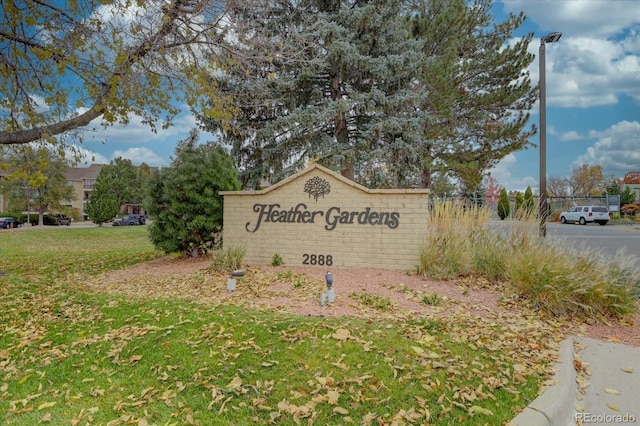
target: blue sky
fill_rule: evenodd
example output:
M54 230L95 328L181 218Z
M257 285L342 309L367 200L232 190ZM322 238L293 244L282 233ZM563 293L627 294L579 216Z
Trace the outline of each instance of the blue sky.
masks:
M494 12L498 21L502 21L508 12L518 13L522 10L528 18L517 35L532 32L536 35L528 50L537 56L530 69L532 80L536 85L539 77L537 55L541 37L555 30L564 33L558 43L546 44L547 145L547 176L568 176L572 169L582 164L602 166L606 177L612 175L622 177L627 171L640 170L640 0L494 0ZM82 147L88 154L88 163L107 163L118 156L129 159L135 164L145 162L153 166L168 165L177 141L185 138L196 123L191 114L185 113L175 119L173 127L155 134L133 117L128 126L118 126L102 129L98 124ZM509 190L524 190L528 185L537 190L539 183L539 152L537 146L540 136L536 135L532 140L536 146L507 156L490 172L498 183ZM531 112L532 123L539 124L539 107L537 103ZM203 133L200 140L214 140L214 135Z

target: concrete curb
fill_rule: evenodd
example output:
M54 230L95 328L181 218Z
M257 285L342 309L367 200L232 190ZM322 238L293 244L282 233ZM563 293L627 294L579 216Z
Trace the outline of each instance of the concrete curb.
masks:
M508 426L563 426L575 424L574 419L576 408L576 394L577 390L575 369L573 364L574 358L574 351L573 338L569 337L562 342L559 352L559 359L556 365L557 370L553 379L556 384L546 388L543 393L510 422Z

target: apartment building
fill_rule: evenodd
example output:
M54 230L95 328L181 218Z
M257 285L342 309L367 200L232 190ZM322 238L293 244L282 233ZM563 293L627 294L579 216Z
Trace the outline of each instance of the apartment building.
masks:
M63 202L63 205L78 212L86 218L85 212L87 203L93 190L97 178L103 165L99 164L92 164L87 167L68 167L66 173L67 180L69 185L73 186L76 196L76 200L67 202ZM8 199L0 192L0 212L4 212L8 210ZM4 178L10 173L0 170L0 179Z
M81 213L84 219L87 219L86 210L86 205L92 193L97 178L103 165L99 164L92 164L88 167L68 167L66 175L69 185L73 186L75 195L77 200L65 203L65 205Z

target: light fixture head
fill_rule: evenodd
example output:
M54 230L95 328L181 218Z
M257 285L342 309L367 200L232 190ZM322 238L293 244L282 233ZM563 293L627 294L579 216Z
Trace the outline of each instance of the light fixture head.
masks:
M542 37L541 40L542 43L549 43L556 42L561 38L562 34L561 32L552 32L547 35Z

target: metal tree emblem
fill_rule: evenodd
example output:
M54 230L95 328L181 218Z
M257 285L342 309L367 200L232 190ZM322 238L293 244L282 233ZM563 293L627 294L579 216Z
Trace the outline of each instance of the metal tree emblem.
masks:
M324 199L324 195L331 193L330 192L330 184L328 181L316 176L306 181L304 188L304 192L308 193L309 197L313 196L316 202L321 195Z

